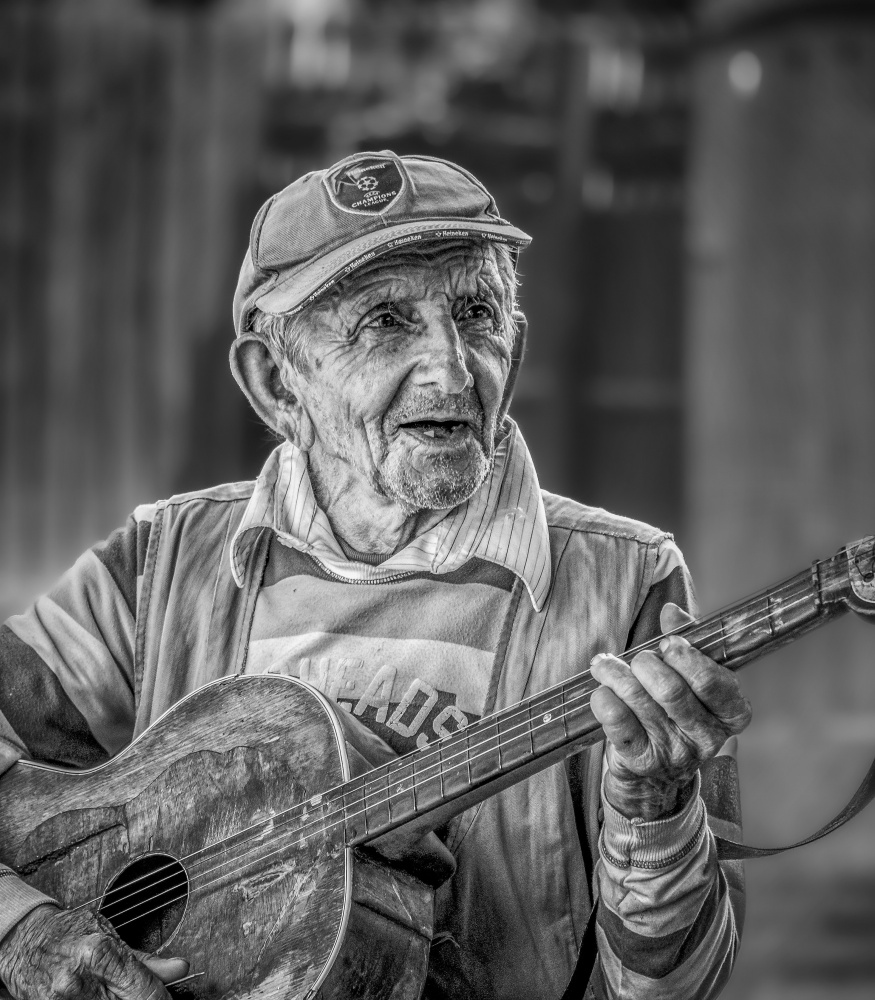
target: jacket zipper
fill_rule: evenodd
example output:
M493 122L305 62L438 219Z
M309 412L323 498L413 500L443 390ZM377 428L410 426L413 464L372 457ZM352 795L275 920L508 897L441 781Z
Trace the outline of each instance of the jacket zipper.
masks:
M319 560L315 557L311 555L313 559L326 575L340 582L356 585L378 585L396 582L415 575L415 571L409 571L397 574L377 580L359 580L349 579L333 572Z

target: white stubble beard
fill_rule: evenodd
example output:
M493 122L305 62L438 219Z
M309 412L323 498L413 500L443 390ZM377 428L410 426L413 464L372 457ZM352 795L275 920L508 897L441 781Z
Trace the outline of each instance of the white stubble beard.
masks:
M428 510L441 510L455 507L469 499L489 477L493 468L495 451L494 447L486 454L478 441L473 460L466 468L458 470L453 463L442 461L441 456L435 459L428 474L422 473L391 455L380 474L381 486L386 495L410 514Z

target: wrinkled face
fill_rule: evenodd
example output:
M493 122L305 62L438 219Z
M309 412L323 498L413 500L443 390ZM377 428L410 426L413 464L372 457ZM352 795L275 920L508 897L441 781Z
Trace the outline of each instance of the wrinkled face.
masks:
M352 477L410 512L443 509L457 505L472 495L489 474L494 455L498 413L510 365L510 350L514 333L502 319L504 292L493 251L453 243L426 262L408 254L401 262L379 262L355 272L343 285L340 294L308 316L306 370L292 375L295 393L312 422L314 439L309 461L322 477ZM344 487L343 483L326 482L329 494Z

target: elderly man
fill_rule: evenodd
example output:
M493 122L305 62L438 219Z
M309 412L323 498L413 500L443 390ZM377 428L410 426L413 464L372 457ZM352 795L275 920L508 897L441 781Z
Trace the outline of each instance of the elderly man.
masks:
M308 679L402 754L588 668L600 683L590 706L608 738L564 766L557 764L465 811L440 832L458 867L438 892L426 997L559 998L574 971L581 937L596 896L598 958L590 988L598 997L715 997L727 979L739 938L737 874L719 863L700 791L700 767L748 723L749 709L732 675L675 635L626 662L611 654L683 625L692 602L686 569L670 535L541 491L522 437L507 413L526 326L515 306L515 257L530 239L499 216L493 198L469 172L443 160L385 152L358 154L295 182L268 201L256 218L235 299L234 375L259 416L282 439L256 482L223 486L138 509L125 527L81 558L50 594L4 626L0 639L0 759L7 767L22 756L86 767L115 754L182 696L216 677L239 672L277 672ZM185 961L135 955L87 911L67 912L4 869L0 876L0 976L15 997L163 997L166 983L185 972Z

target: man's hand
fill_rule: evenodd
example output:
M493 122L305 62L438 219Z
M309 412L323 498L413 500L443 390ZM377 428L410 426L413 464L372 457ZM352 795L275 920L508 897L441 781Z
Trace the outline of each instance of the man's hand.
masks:
M43 905L34 909L18 923L0 943L0 979L17 1000L168 1000L169 995L163 984L184 977L188 971L188 963L181 959L158 959L130 949L104 918L86 910L63 910L53 905Z
M592 694L591 710L603 727L607 738L605 794L611 804L629 818L657 819L679 810L688 799L699 764L716 755L726 740L747 727L751 716L750 705L740 692L736 675L700 652L679 636L669 636L661 641L659 654L647 651L636 654L629 665L614 655L601 654L592 659L591 674L603 685ZM663 632L670 632L692 620L676 604L666 604L659 620Z

